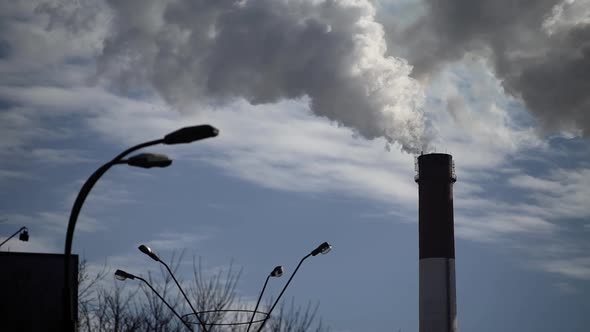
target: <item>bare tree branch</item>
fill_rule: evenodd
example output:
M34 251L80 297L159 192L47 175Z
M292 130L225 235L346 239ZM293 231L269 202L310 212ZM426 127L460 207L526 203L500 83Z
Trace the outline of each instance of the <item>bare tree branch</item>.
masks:
M106 265L94 275L90 274L86 260L82 260L79 267L79 331L84 332L186 332L187 328L149 288L142 284L133 286L129 283L114 282L110 287L104 282L108 272ZM252 309L249 305L238 298L237 286L242 270L235 267L232 261L227 268L209 273L203 268L201 259L193 259L193 281L188 288L189 297L199 312L210 311L200 315L207 326L208 332L244 332L248 325L214 325L225 323L248 322L251 314L231 309ZM283 303L277 308L278 312L270 318L263 332L325 332L329 331L317 317L319 304L298 306L292 298L288 306ZM189 306L180 295L172 278L165 269L160 269L160 273L148 273L146 279L163 298L181 315L191 312ZM182 254L172 254L169 266L176 275L183 259ZM202 331L194 316L191 320L194 332ZM250 330L255 331L261 323L255 323ZM270 301L266 308L270 308Z

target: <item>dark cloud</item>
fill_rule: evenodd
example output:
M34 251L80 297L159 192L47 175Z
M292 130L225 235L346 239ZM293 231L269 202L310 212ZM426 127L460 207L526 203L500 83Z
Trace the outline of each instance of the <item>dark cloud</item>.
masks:
M529 110L539 118L546 129L581 130L584 137L590 135L590 28L587 17L590 12L590 3L586 1L564 2L549 0L423 0L426 13L395 38L408 47L407 53L410 63L414 65L413 77L426 77L449 62L462 59L468 52L486 55L507 92L522 99ZM576 21L576 15L585 19Z
M154 88L170 103L181 109L187 108L196 101L217 104L223 104L237 98L243 98L254 104L272 103L282 99L309 98L312 111L353 129L366 138L384 137L390 142L397 142L407 151L418 152L423 144L424 123L421 110L422 94L419 83L408 76L412 68L403 60L385 55L386 47L382 26L375 21L375 7L367 0L350 1L340 0L319 1L307 0L294 1L276 0L232 0L124 1L108 1L114 15L112 32L105 42L99 65L101 74L126 87L147 83Z

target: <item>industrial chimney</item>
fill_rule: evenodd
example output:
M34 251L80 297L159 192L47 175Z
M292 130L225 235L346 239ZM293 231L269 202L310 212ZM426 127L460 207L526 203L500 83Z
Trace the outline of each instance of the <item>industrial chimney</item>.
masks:
M455 275L454 226L453 207L453 184L456 180L452 155L437 153L419 155L417 159L415 180L419 186L419 332L457 332L457 327Z

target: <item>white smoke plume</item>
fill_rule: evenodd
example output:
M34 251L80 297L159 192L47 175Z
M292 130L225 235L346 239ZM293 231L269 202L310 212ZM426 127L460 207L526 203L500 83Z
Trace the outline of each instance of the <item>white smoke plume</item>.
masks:
M404 60L386 55L387 47L382 26L375 21L375 9L369 0L134 0L108 1L113 14L112 27L99 58L99 73L124 87L149 84L169 103L182 110L195 103L225 104L241 97L252 104L271 103L284 99L308 98L312 112L351 128L368 139L383 137L390 143L399 143L402 149L408 152L418 152L424 144L425 125L421 108L423 96L420 84L409 76L412 69Z
M537 118L544 129L551 131L565 131L586 137L590 137L590 57L590 0L421 0L425 9L424 15L420 17L401 33L402 37L394 40L408 48L406 57L414 67L412 75L419 78L428 76L454 61L459 61L467 54L477 54L487 58L496 75L501 81L506 92L523 100L530 112ZM394 26L396 22L386 22L387 27Z

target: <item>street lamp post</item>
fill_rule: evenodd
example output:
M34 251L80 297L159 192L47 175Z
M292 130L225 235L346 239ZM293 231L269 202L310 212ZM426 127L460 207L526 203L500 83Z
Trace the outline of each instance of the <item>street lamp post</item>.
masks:
M283 274L283 267L281 266L276 266L266 278L265 282L257 300L257 302L254 309L246 332L249 332L250 329L255 316L256 315L259 304L264 293L268 282L271 276L272 277L281 277Z
M193 312L195 316L199 322L203 331L206 332L208 331L205 324L200 317L186 294L170 268L165 262L158 257L158 256L152 249L145 245L141 245L137 248L142 252L151 258L155 261L161 263L172 277L178 288Z
M118 269L115 273L115 276L117 280L123 281L127 279L131 279L132 280L137 279L141 281L147 285L158 297L174 314L191 332L193 330L188 323L182 319L182 318L166 300L158 293L148 281L143 278Z
M97 181L114 165L127 164L131 166L147 168L158 167L167 167L173 162L165 156L145 153L137 155L127 159L123 159L131 153L140 149L150 146L161 144L173 145L174 144L182 144L217 136L219 131L210 125L199 125L195 126L182 128L167 135L163 138L146 142L132 147L122 152L113 159L100 167L89 177L82 187L77 196L71 211L67 229L64 254L64 318L68 331L75 331L75 325L73 305L74 304L70 263L72 245L75 226L84 201Z
M0 242L0 247L10 240L11 239L18 234L19 234L19 240L26 242L28 241L29 237L28 231L27 227L22 226L19 230L14 233L9 237L1 243Z
M328 242L324 242L311 252L307 255L302 258L293 272L277 298L271 307L267 315L256 332L260 332L269 318L272 312L276 306L295 275L302 264L305 260L311 256L315 256L319 254L326 254L333 248Z

